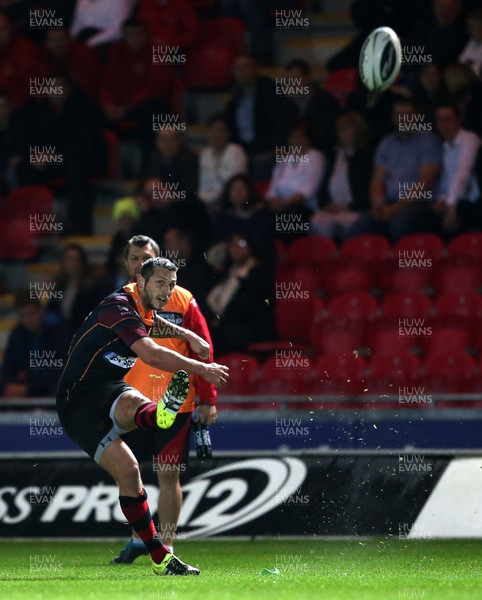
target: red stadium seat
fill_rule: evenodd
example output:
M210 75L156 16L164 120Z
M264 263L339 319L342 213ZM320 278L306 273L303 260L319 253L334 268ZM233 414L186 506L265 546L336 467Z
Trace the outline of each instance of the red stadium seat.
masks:
M325 269L333 262L337 253L337 248L334 242L329 238L321 236L315 236L309 235L293 241L288 248L286 255L286 262L288 266L291 265L295 268L300 267L307 267L320 270Z
M0 214L0 259L7 260L29 260L35 258L39 252L38 242L40 238L51 233L50 226L48 219L53 219L51 226L55 225L52 213L52 192L47 188L36 186L26 186L17 189L10 193Z
M428 329L428 324L423 318L407 317L381 316L369 323L369 328L367 336L367 342L371 355L382 354L399 354L407 352L417 352L420 348L420 338Z
M434 277L434 286L437 294L447 292L457 292L476 291L480 288L481 282L481 277L480 266L475 262L473 258L453 257L455 258L448 258L440 262Z
M368 292L374 288L376 280L376 272L367 264L360 264L360 262L353 260L341 259L327 274L323 288L330 297L343 294L357 292Z
M314 375L309 385L309 392L314 395L339 395L346 396L362 394L366 387L364 379L364 375L366 364L362 357L351 354L344 354L342 355L330 355L320 356L317 360ZM328 405L328 407L334 407L336 405Z
M237 54L242 53L245 49L245 28L242 20L232 17L215 17L203 21L198 42L189 53L186 63L185 83L187 87L225 87L231 85L231 68L233 60Z
M468 291L466 292L449 292L441 294L436 300L435 307L435 314L438 316L456 316L463 317L471 321L482 318L482 296L474 291Z
M409 389L417 384L420 364L419 359L408 353L399 353L401 354L374 355L368 364L367 375L367 384L368 394L391 395L397 396L396 401L391 403L375 404L374 407L393 408L398 409L401 404L398 397L402 396L413 395L413 390ZM404 404L405 408L410 405Z
M411 317L428 318L432 310L432 304L428 297L420 293L413 293L409 294L392 294L385 297L381 305L381 314L388 317Z
M475 368L475 363L473 358L462 352L442 352L431 355L424 361L420 380L429 394L436 393L463 393L470 389L470 382L473 376Z
M227 383L220 389L219 394L221 398L228 395L247 395L254 394L259 364L257 360L252 355L245 353L232 353L215 358L219 364L223 364L229 367L230 371L230 375Z
M408 235L400 239L394 247L394 251L395 259L404 259L408 269L414 260L418 265L423 264L425 268L430 268L436 264L442 256L444 247L442 239L438 236L431 234L421 233ZM417 268L415 263L413 267Z
M378 304L375 298L371 295L365 292L355 292L350 294L344 294L334 297L330 302L327 309L328 315L332 317L346 318L354 320L361 320L365 321L375 318L378 307Z
M364 343L364 338L365 326L364 321L341 318L336 318L328 317L314 322L311 337L311 343L313 347L318 354L333 354L338 355L347 353L347 355L360 350Z
M310 297L307 301L287 300L278 301L275 307L276 327L280 339L290 342L296 342L309 343L311 328L314 318L315 312L320 312L323 308L323 304L320 300Z
M412 268L410 269L400 266L404 264L397 259L390 259L383 264L381 268L378 282L380 287L386 294L391 293L427 293L431 291L434 270L431 268L424 269L420 268Z
M281 396L306 394L308 387L308 381L311 375L312 363L310 359L300 351L290 350L282 350L277 352L277 355L270 358L262 365L256 388L256 393L260 395L272 395ZM263 406L269 409L273 408L272 404Z
M478 232L469 232L455 237L448 245L447 252L449 257L464 257L471 258L479 262L482 262L482 233Z
M308 297L316 297L322 285L320 274L315 271L305 267L298 268L293 270L284 266L277 270L275 286L275 294L276 300L298 299L299 300L308 299Z
M390 245L387 239L379 235L359 235L345 241L341 249L341 254L342 258L348 258L368 263L371 265L379 264L388 259L390 254Z
M446 315L435 317L428 322L431 329L430 334L425 337L423 341L423 346L425 355L437 354L448 349L454 352L463 352L471 349L473 341L473 326L463 317L454 316L450 317Z

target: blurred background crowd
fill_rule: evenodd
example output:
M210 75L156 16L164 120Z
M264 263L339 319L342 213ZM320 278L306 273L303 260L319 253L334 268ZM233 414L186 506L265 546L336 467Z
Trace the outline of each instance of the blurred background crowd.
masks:
M337 294L363 291L383 297L373 281L335 288L320 265L332 250L314 250L322 256L289 253L304 238L330 239L335 251L359 236L381 236L391 248L412 234L430 234L446 245L463 233L482 230L480 191L482 183L482 2L475 0L357 0L339 3L348 33L324 62L301 51L282 54L276 37L284 28L299 39L337 35L337 22L323 1L291 0L0 0L0 234L1 310L4 318L1 392L8 397L52 395L56 378L29 368L29 351L53 350L62 357L75 329L100 299L127 281L123 251L129 237L139 234L150 236L179 267L178 282L194 294L211 326L217 355L245 350L283 337L275 304L287 270L299 269L318 258L318 280L313 284L299 276L303 289L325 303ZM380 25L392 26L401 38L404 58L400 78L371 109L357 74L360 49L368 32ZM310 25L292 25L301 14ZM478 292L479 278L469 290Z

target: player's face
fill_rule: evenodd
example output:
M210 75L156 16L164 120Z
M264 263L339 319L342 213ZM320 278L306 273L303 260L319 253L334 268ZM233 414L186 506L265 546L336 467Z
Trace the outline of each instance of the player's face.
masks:
M130 246L129 251L125 264L130 280L136 281L137 276L144 261L150 258L155 258L156 254L154 250L151 245L147 245L141 248L134 246Z
M436 113L436 124L438 132L444 140L452 140L457 134L461 125L459 117L448 107L440 107Z
M177 279L176 272L161 268L156 268L153 274L146 283L142 277L139 278L139 285L140 295L144 308L148 310L161 310L165 307L173 292Z

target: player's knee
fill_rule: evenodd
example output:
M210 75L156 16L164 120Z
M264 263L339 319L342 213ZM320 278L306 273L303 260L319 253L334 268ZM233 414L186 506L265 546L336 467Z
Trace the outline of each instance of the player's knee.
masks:
M135 461L129 461L123 465L121 473L119 477L119 484L123 487L133 487L138 488L140 480L140 471L139 464Z
M183 465L168 465L170 470L164 470L160 469L158 472L158 480L161 487L163 485L168 486L176 485L179 482L181 469L182 469Z
M138 408L144 403L149 401L148 399L138 392L132 391L126 391L121 396L116 406L115 415L116 420L120 422L132 421L134 418Z

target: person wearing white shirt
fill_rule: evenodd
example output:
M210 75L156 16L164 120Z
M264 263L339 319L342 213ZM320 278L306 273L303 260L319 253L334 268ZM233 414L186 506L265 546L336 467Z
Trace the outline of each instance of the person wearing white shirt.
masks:
M121 40L122 26L123 22L132 14L135 4L135 0L77 0L73 20L70 31L72 36L80 39L90 46L97 46Z
M266 194L266 199L270 208L275 212L279 212L289 209L304 208L311 212L317 208L318 202L318 193L324 174L326 161L324 154L312 147L312 142L308 131L304 124L299 124L293 127L288 137L288 146L276 147L276 164L273 170L269 188Z
M470 13L467 19L467 27L470 38L459 57L458 61L461 63L465 63L470 64L475 73L480 80L482 76L482 8L479 8Z
M442 168L436 191L436 202L435 207L442 215L444 229L448 231L457 229L461 206L470 203L474 204L481 195L474 170L480 146L480 138L474 133L462 128L461 124L462 120L458 107L454 105L442 105L437 108L435 115L436 126L439 134L443 140L443 153Z
M209 145L201 150L199 162L200 167L198 197L210 208L216 208L225 184L235 175L247 173L247 157L245 151L240 145L228 142L231 135L226 119L221 115L214 115L208 122L207 138Z

